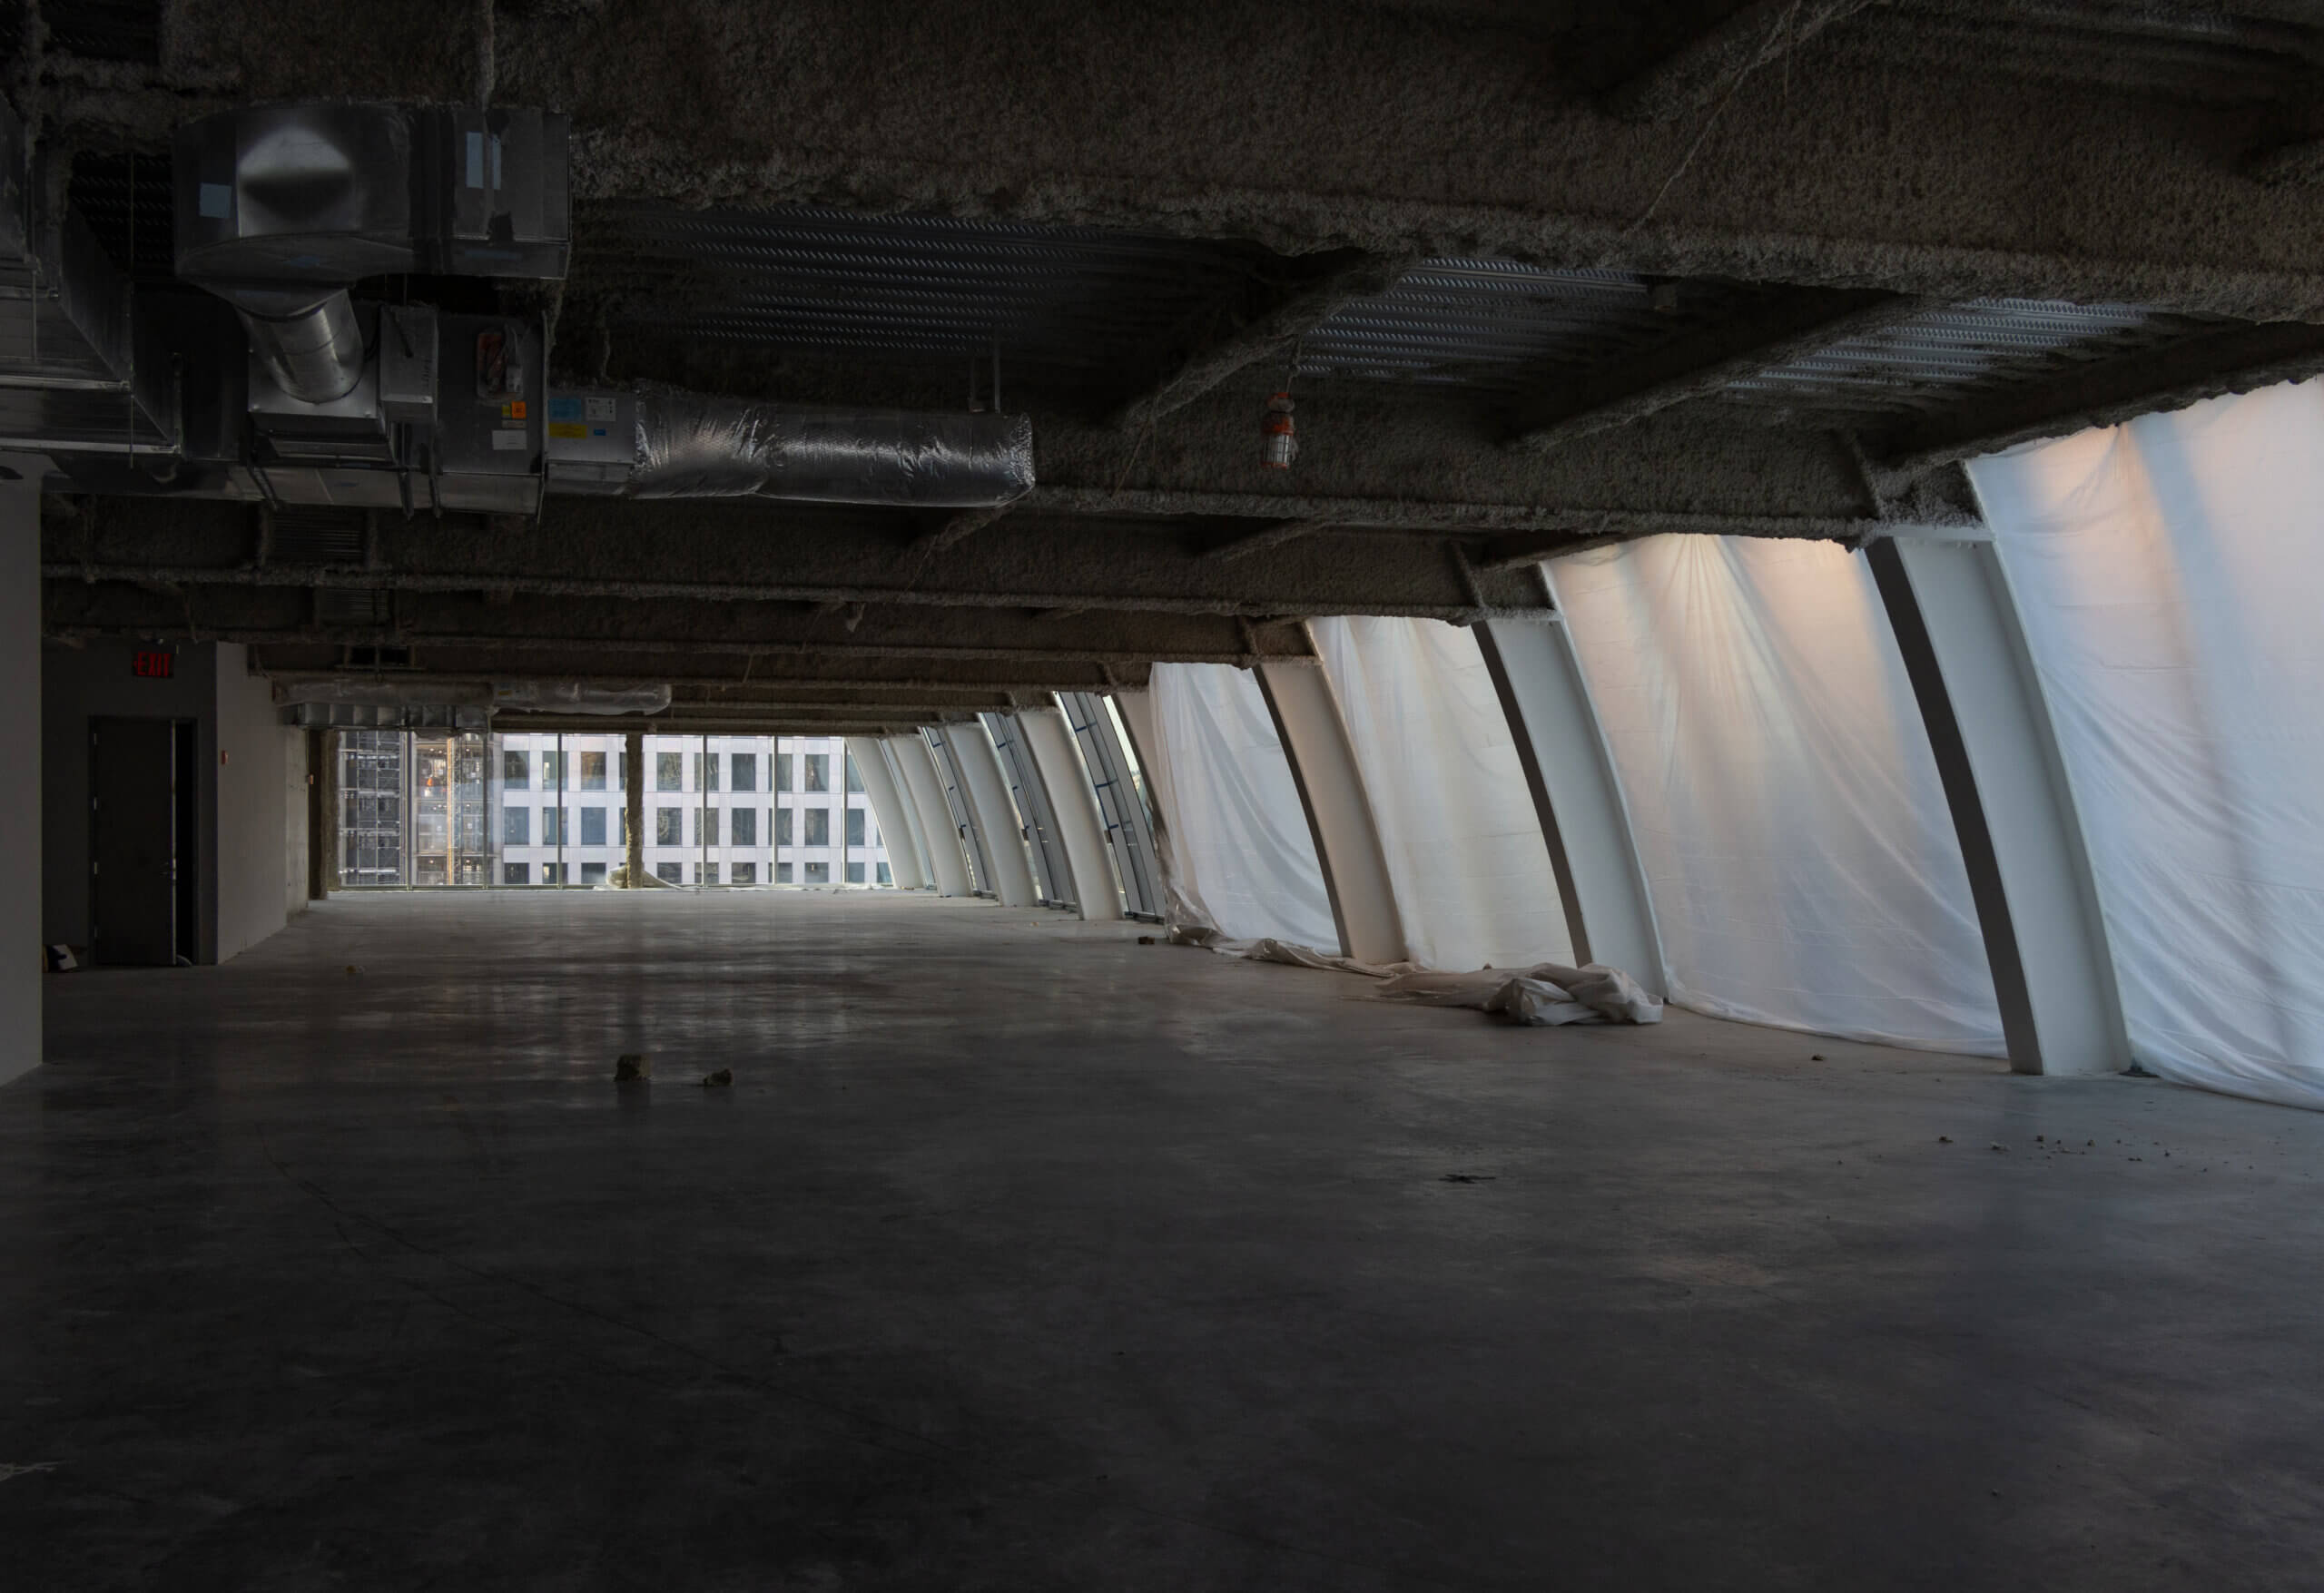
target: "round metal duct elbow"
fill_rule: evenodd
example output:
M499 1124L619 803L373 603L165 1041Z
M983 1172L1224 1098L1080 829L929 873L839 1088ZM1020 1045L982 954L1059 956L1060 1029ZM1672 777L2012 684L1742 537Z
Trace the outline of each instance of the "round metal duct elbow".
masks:
M1029 416L789 406L667 389L650 389L635 394L635 456L625 491L637 498L753 497L791 501L940 508L998 507L1026 495L1034 486L1032 431Z
M289 395L309 404L324 405L351 393L360 379L366 352L361 326L350 293L342 288L316 300L314 294L270 290L217 289L234 304L255 354L272 379Z

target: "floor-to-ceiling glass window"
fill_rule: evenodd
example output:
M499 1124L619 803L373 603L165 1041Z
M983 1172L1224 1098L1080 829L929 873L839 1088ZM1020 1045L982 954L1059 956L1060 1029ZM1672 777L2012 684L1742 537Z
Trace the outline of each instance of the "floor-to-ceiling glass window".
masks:
M627 856L624 733L509 733L492 735L366 730L340 733L341 886L604 886ZM649 734L645 737L642 847L646 873L667 884L693 888L891 883L884 846L841 738Z

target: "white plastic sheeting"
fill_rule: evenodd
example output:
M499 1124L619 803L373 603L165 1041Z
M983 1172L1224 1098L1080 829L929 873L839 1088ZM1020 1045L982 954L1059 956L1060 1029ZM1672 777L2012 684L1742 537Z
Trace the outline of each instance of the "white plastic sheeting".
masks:
M1571 960L1571 941L1549 853L1508 723L1473 633L1439 621L1405 618L1354 617L1319 620L1310 627L1341 706L1380 836L1411 962L1438 969L1511 969Z
M2132 1050L2148 1069L2187 1083L2305 1106L2324 1107L2324 382L2217 400L1974 462L1970 468L2016 595L2075 795L2116 965Z
M1622 780L1664 942L1673 1001L1716 1016L1886 1043L2003 1056L2000 1019L1959 847L1921 719L1868 568L1860 556L1827 544L1667 535L1554 562L1551 574Z
M1151 695L1157 745L1150 756L1169 834L1165 863L1174 922L1192 919L1237 940L1271 937L1305 946L1335 949L1340 941L1299 793L1257 682L1250 673L1224 664L1157 664L1151 673Z

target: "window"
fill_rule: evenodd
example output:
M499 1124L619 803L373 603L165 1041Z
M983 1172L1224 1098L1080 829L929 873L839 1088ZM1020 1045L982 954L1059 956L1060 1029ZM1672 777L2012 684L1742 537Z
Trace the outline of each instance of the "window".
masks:
M773 789L777 792L789 792L792 788L791 771L793 755L786 753L776 753L771 760L773 774Z
M607 864L601 862L585 862L580 865L580 882L585 885L603 885L606 880Z
M774 867L773 882L779 884L793 884L793 865L786 861L778 863Z
M615 845L626 845L626 807L613 809L615 836L614 837Z
M804 836L803 844L814 847L826 846L830 843L829 826L829 810L818 807L803 810Z
M541 864L543 884L553 885L560 885L564 883L564 864L551 861Z
M730 811L730 844L739 847L756 846L756 810L745 808L736 808ZM738 764L743 761L737 756Z
M526 885L530 883L530 864L522 862L505 862L503 868L503 885Z
M730 790L739 792L756 791L756 757L755 753L737 752L731 755L731 774Z
M579 753L580 789L586 791L603 791L607 789L606 755L604 752L585 752Z
M793 809L780 808L775 811L773 818L773 842L777 847L793 845Z
M862 884L866 882L865 864L859 861L851 861L846 866L846 882L852 884Z
M580 810L580 844L584 846L603 846L606 844L606 810L601 807L585 807Z
M656 864L655 877L669 884L675 885L683 884L683 864L674 861Z
M845 774L845 785L847 792L861 793L866 791L852 756L842 754Z
M737 861L731 866L731 882L737 885L752 885L756 883L755 863L747 861Z
M851 807L845 812L845 843L852 848L865 846L865 812L863 809Z
M655 811L655 844L664 846L682 846L684 842L684 809L676 807L658 807Z
M560 781L561 772L559 753L555 751L545 751L540 753L542 774L542 790L563 790Z
M830 878L828 862L806 862L803 867L804 882L808 884L828 884Z
M530 784L530 755L527 752L517 750L503 750L503 782L507 788L528 789Z
M719 779L720 754L715 752L705 754L696 753L695 758L696 789L704 792L714 792L720 789Z
M829 755L822 753L803 754L803 790L812 793L829 791Z
M523 807L510 807L504 810L503 831L504 844L519 846L530 844L530 809Z
M882 886L890 886L893 882L890 865L885 862L881 862L876 865L876 883Z
M713 862L701 865L697 882L703 884L716 884L719 880L719 864Z
M675 792L683 790L683 772L682 754L675 752L662 752L656 753L656 791Z
M539 845L549 846L561 844L559 817L561 810L556 808L545 808L540 811L541 829Z

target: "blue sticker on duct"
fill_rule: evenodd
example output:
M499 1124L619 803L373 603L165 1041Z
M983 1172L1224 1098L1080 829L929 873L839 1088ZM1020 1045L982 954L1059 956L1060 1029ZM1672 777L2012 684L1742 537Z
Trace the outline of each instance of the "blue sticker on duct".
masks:
M233 212L233 190L230 184L204 182L199 184L198 207L200 216L205 219L231 220Z
M583 418L583 407L581 398L569 397L552 397L549 401L549 419L556 421L580 421Z

